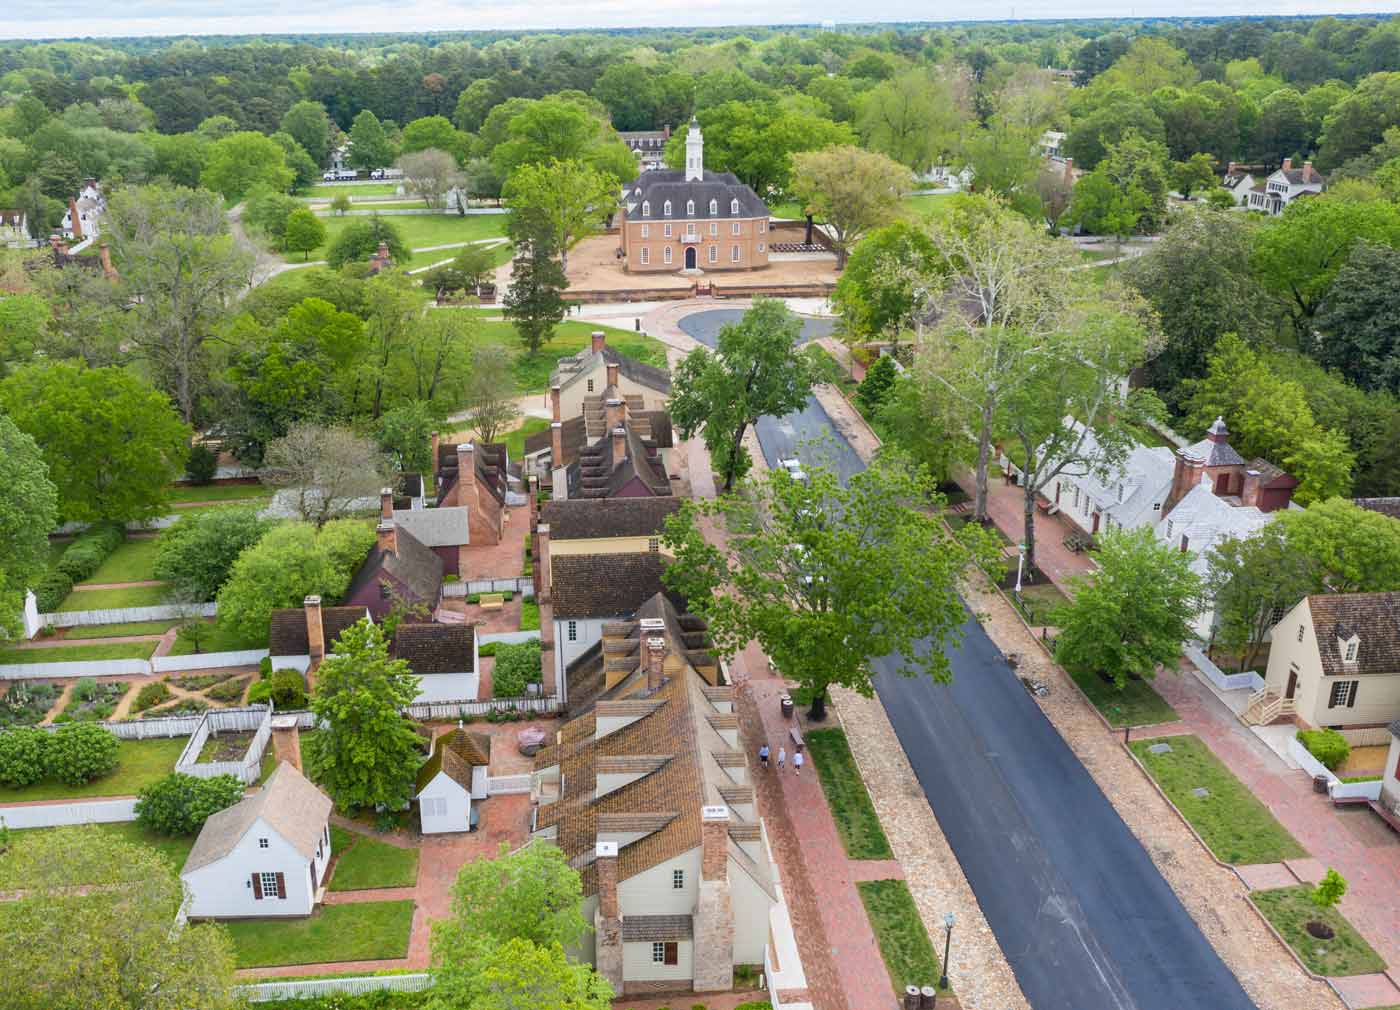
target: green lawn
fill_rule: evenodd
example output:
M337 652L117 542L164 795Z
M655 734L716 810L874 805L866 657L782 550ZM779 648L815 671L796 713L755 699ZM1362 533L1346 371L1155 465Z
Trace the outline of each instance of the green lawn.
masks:
M158 585L99 590L74 590L59 608L59 612L68 612L107 609L118 609L164 605L167 587Z
M399 182L385 182L350 185L346 184L328 184L312 186L301 195L308 196L333 198L336 194L344 193L352 197L363 196L395 195Z
M561 357L575 353L589 344L592 331L601 329L606 333L608 345L625 355L658 367L666 368L665 345L653 338L630 331L578 321L565 321L556 328L554 338L542 346L539 354L532 357L524 353L523 346L513 325L505 320L487 320L481 321L479 331L480 339L502 345L516 353L513 368L517 391L522 394L545 392L549 375Z
M1273 890L1251 892L1250 898L1310 970L1323 976L1345 976L1380 972L1385 970L1385 962L1335 907L1326 910L1318 908L1310 900L1311 887L1304 885ZM1326 940L1316 938L1306 931L1308 921L1319 921L1331 927L1336 935Z
M1034 585L1023 585L1019 607L1028 624L1039 627L1051 624L1050 615L1055 608L1068 602L1064 594L1051 583L1041 583ZM1016 597L1014 592L1008 591L1007 595L1015 603Z
M937 986L940 974L939 959L906 884L901 880L858 881L857 887L896 993L903 993L906 985Z
M177 871L181 869L195 841L196 835L169 837L148 831L134 821L128 822L84 825L82 830L102 833L142 847L153 849L167 859ZM50 829L13 830L10 835L10 846L18 849ZM7 860L0 860L0 887L9 887L23 882L10 879L6 872ZM75 880L74 885L88 882Z
M252 507L260 509L270 505L273 496L264 494L261 498L234 501L226 503L173 508L170 514L177 516L182 516L205 514L213 511L238 507Z
M233 501L247 499L264 498L268 496L267 488L258 483L237 484L177 485L167 488L166 498L171 503L200 502L209 501Z
M549 430L551 422L547 419L531 417L525 417L520 427L504 436L510 460L518 460L524 457L524 444L527 436L543 431Z
M1154 725L1178 720L1177 712L1144 680L1128 680L1122 689L1092 673L1069 671L1071 677L1089 699L1112 725L1117 727Z
M63 635L63 641L71 641L94 638L146 635L161 635L179 622L168 620L157 620L155 621L129 622L113 624L80 626L67 629Z
M216 623L209 623L198 643L200 653L207 653L229 651L241 651L264 648L268 645L266 636L258 639L248 639ZM180 634L169 654L173 656L186 656L195 654L194 644L187 634Z
M102 584L142 581L154 579L153 568L158 547L158 536L148 538L128 539L119 546L83 584Z
M293 920L245 920L226 923L225 927L233 939L238 967L308 964L406 957L414 909L413 901L393 901L321 906L310 918Z
M805 736L807 746L847 854L851 859L889 859L892 855L889 845L842 730L834 729L810 730Z
M417 849L404 849L332 825L331 832L331 847L335 862L329 886L330 891L346 891L392 887L409 887L417 882L419 854Z
M931 213L936 214L946 213L951 206L951 201L955 194L926 194L907 196L902 202L907 211L913 215L921 217Z
M112 774L80 786L69 786L52 778L22 789L0 787L0 803L31 802L35 801L135 795L143 787L173 772L175 764L188 740L187 736L167 739L118 740L118 767Z
M16 648L0 650L0 663L11 664L74 662L126 659L149 659L159 642L154 641L138 641L134 642L69 645L22 649Z
M442 214L425 215L387 216L382 219L390 223L399 233L410 250L453 243L462 243L505 235L507 215L470 215ZM313 261L325 259L326 251L336 238L351 222L368 220L364 215L322 218L328 237L323 245L311 251L308 258ZM451 255L451 250L438 253L421 253L412 255L408 262L398 265L409 268L421 266ZM299 255L290 258L300 260Z
M353 201L353 210L384 210L427 209L421 198L414 196L406 196L392 199L369 201ZM456 214L456 210L439 212ZM378 195L394 196L390 194L369 194ZM333 211L331 216L335 216Z
M1235 864L1272 863L1308 855L1304 848L1280 825L1266 807L1195 736L1175 736L1166 738L1132 741L1130 748L1215 855L1224 862ZM1170 752L1155 754L1148 749L1159 742L1171 746ZM1192 790L1203 787L1209 794L1200 798Z

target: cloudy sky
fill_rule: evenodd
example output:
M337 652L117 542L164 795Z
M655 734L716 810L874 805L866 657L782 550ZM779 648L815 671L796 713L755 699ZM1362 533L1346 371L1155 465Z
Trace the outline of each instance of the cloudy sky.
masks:
M859 4L837 0L773 0L761 5L745 0L653 0L644 7L633 0L575 0L566 4L531 3L526 0L384 0L378 3L349 0L339 3L288 4L283 0L130 0L113 4L110 0L3 0L0 4L0 38L100 37L107 36L563 28L639 26L638 10L645 10L645 26L811 23L827 19L842 22L1026 18L1354 13L1400 10L1400 0L1098 0L950 0L934 5L916 0L871 0Z

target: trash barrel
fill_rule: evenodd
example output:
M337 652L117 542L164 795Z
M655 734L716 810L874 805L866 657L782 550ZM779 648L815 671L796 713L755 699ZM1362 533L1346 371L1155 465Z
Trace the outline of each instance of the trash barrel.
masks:
M918 1010L920 1002L920 988L915 985L907 985L905 991L903 1005L904 1010Z
M1320 794L1327 794L1329 780L1327 776L1323 775L1317 775L1313 777L1313 784L1314 792Z
M933 1010L936 1006L936 989L932 986L923 986L920 991L920 1010Z
M780 695L780 700L782 715L786 718L792 718L795 710L791 696L787 693Z

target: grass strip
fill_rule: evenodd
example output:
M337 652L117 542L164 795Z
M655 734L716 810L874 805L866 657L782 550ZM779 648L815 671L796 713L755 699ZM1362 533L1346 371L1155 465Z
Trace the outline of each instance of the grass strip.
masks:
M806 745L817 773L848 857L854 859L887 859L892 857L891 849L842 730L834 728L808 731L805 735Z

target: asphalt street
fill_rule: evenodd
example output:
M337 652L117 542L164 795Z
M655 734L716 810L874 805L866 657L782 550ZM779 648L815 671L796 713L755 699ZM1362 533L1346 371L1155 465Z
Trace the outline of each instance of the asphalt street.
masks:
M962 627L960 644L948 648L954 676L949 685L898 676L892 658L877 660L876 690L945 835L1034 1010L1253 1010L1254 1006L1097 785L1013 673L979 622L969 617ZM861 469L861 462L814 400L804 410L780 419L762 418L756 429L769 464L818 438L843 478ZM680 327L702 341L740 313L713 310L683 319ZM955 927L951 959L959 957Z

